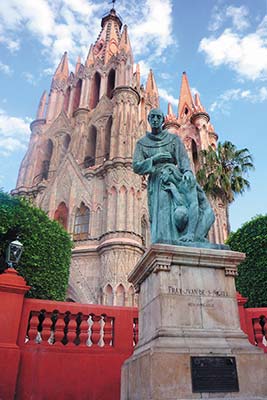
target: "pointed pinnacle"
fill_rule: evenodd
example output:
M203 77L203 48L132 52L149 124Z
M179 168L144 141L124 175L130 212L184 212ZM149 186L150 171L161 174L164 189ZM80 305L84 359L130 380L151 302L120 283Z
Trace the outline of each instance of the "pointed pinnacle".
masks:
M93 49L93 45L90 46L90 47L86 61L86 65L87 67L94 64L95 61L94 56Z
M45 106L46 106L47 93L48 92L44 91L40 99L36 116L37 121L39 119L43 119L44 117Z
M78 56L75 69L75 75L77 75L79 71L79 69L81 65L81 58L82 57Z
M58 66L55 72L53 79L65 80L68 78L69 74L68 59L67 52L64 52L64 53Z

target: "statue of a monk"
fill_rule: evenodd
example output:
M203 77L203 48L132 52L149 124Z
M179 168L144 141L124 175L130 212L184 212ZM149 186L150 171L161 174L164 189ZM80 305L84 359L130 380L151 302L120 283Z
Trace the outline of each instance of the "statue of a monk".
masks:
M152 243L161 243L178 244L194 242L205 242L209 230L214 221L214 214L203 190L197 183L191 169L189 159L184 146L180 138L176 135L162 129L164 119L164 115L160 109L152 109L147 117L153 131L147 133L137 142L133 160L133 169L135 173L142 175L148 174L148 202Z

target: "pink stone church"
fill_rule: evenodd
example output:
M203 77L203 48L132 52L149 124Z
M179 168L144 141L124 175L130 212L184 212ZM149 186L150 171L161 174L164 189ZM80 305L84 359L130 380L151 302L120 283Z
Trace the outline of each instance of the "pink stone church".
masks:
M132 172L132 158L135 144L148 128L147 117L150 110L160 105L156 81L151 69L148 75L146 85L141 85L139 64L134 68L134 60L127 29L113 7L102 19L100 33L95 43L91 46L84 64L78 59L74 73L69 71L67 53L64 54L54 74L48 99L45 91L41 98L36 118L31 124L31 136L29 146L20 168L16 188L12 193L29 198L39 207L46 211L51 219L57 219L71 235L75 243L70 271L67 299L75 302L133 306L136 300L133 287L126 278L149 245L149 223L146 193L146 180ZM174 114L169 103L165 123L165 128L181 137L189 154L193 171L197 171L200 165L199 152L210 145L215 148L218 137L210 121L210 117L203 106L198 95L192 96L186 72L182 76L178 110L178 115ZM223 243L227 235L227 215L225 207L219 200L211 202L216 216L216 221L209 234L210 242Z

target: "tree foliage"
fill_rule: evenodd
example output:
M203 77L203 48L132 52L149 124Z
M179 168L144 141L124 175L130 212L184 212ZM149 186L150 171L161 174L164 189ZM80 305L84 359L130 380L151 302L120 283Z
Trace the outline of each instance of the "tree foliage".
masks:
M197 173L197 177L198 181L208 195L216 198L218 197L227 205L233 201L236 194L243 194L245 190L250 187L249 181L244 177L250 170L254 168L252 156L247 148L238 150L234 144L229 141L222 143L219 142L216 150L211 146L206 150L201 150L202 163L202 167Z
M3 268L5 253L9 242L19 237L19 239L23 244L23 253L19 264L16 268L25 279L27 283L31 288L27 295L35 298L59 300L64 300L68 283L69 269L72 243L68 234L56 221L51 221L43 211L33 206L24 199L12 197L0 191L0 262Z
M243 296L248 298L247 307L267 307L267 215L262 216L258 216L246 223L239 229L235 233L231 233L227 241L227 242L232 250L238 251L246 253L246 259L242 262L238 268L239 275L236 280L237 289Z

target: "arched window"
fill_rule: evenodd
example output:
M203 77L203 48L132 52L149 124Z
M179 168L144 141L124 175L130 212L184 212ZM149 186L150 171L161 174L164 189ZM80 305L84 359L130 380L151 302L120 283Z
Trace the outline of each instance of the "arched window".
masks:
M79 108L81 93L82 81L83 80L79 79L76 85L74 98L73 105L73 112L78 108Z
M108 75L107 88L107 97L111 98L112 96L112 92L115 86L115 70L113 69L111 69Z
M72 88L68 87L65 93L64 100L64 106L63 108L66 113L68 112L69 102L71 89Z
M97 135L97 131L96 127L92 125L89 130L89 134L87 138L86 150L85 154L84 163L84 167L87 168L92 166L96 164L96 145Z
M57 208L54 215L54 220L58 221L67 231L68 210L68 209L65 203L66 202L61 202Z
M125 306L125 290L123 285L121 284L117 287L116 292L116 305L119 306Z
M74 228L73 239L76 240L80 240L87 239L88 237L89 228L90 212L89 208L84 205L82 202L80 208L77 209L74 222Z
M52 156L53 150L53 143L51 139L48 139L47 143L46 144L44 156L44 161L43 159L42 166L41 179L43 179L47 180L49 176L49 172L50 164Z
M91 87L91 91L89 107L90 109L94 109L99 101L100 87L101 81L101 77L99 73L97 72L96 72L93 78Z
M105 287L104 292L104 304L107 305L112 306L113 304L113 290L110 284L109 284Z
M110 157L110 146L111 136L112 122L112 118L111 116L108 120L106 127L105 136L105 158L107 161Z
M146 219L146 218L143 214L141 221L141 233L143 246L146 247L148 246L148 225Z

